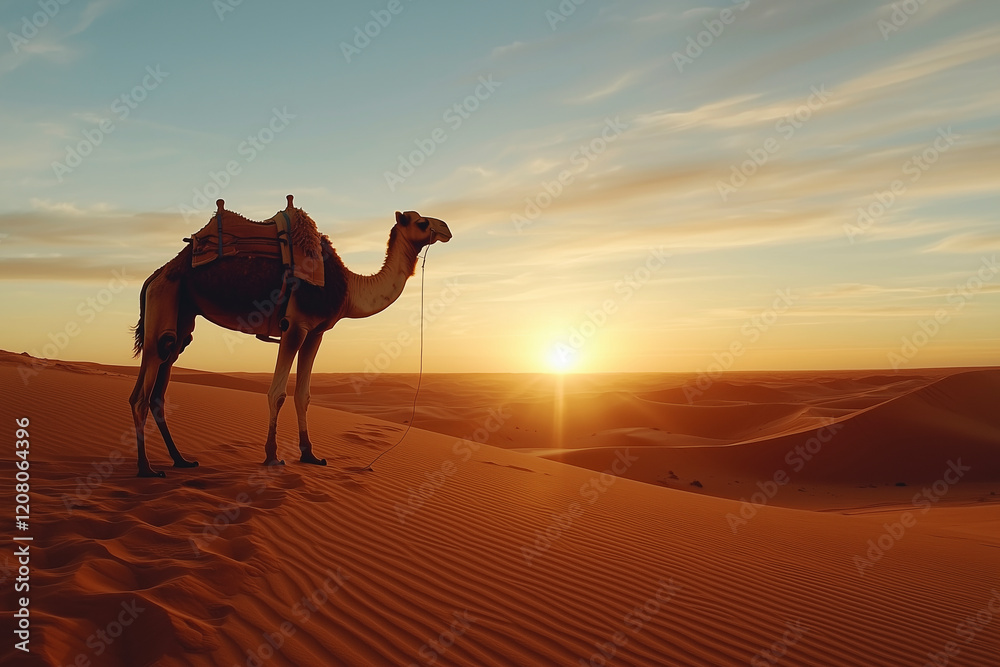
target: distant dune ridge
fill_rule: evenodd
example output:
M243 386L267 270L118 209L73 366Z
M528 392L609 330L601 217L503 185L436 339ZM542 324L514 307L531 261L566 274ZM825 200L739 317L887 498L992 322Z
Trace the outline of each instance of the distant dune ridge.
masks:
M167 479L135 479L134 437L128 403L135 369L74 362L45 363L0 352L3 420L13 438L14 418L31 418L31 655L4 644L0 656L3 665L609 665L916 665L982 666L1000 664L1000 375L997 369L887 372L730 373L716 380L689 403L691 376L659 374L582 376L426 375L414 427L403 443L368 472L358 470L398 439L408 418L415 377L383 374L355 393L349 375L313 376L312 440L329 468L259 466L267 415L265 375L176 370L167 401L174 436L202 467L167 471ZM290 454L296 446L295 420L287 414L279 423L279 449ZM154 428L147 443L154 466L169 460ZM10 587L16 563L0 555L0 576ZM14 506L13 483L6 483L5 507Z

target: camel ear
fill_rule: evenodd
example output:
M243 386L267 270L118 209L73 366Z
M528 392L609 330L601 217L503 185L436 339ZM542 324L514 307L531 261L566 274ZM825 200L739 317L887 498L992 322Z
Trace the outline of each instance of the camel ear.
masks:
M398 224L402 226L406 226L409 224L409 220L407 216L397 210L395 213L397 225Z

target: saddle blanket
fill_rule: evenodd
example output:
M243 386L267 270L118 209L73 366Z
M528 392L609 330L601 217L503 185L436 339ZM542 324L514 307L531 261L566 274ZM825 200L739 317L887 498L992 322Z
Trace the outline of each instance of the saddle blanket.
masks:
M324 267L322 259L321 238L314 221L302 210L290 206L286 210L280 211L270 219L258 222L250 220L232 211L221 210L214 215L205 227L191 237L193 269L222 257L256 257L277 259L298 278L317 286L324 286Z

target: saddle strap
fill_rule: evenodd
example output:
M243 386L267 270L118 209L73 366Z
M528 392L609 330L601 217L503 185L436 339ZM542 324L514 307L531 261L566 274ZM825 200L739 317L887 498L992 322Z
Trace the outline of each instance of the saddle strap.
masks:
M274 218L278 228L277 233L282 256L282 261L286 268L293 273L295 269L294 251L291 238L291 222L287 212L281 211L281 218ZM284 224L280 223L283 219Z
M277 235L282 257L283 268L284 268L280 293L278 310L279 326L283 332L287 329L288 322L285 316L291 295L298 286L298 280L294 278L295 268L294 250L291 237L291 221L287 211L280 211L281 217L275 216L275 222L277 229Z
M218 238L218 256L220 259L224 256L223 243L223 222L222 218L223 214L223 209L220 205L216 217L217 222Z

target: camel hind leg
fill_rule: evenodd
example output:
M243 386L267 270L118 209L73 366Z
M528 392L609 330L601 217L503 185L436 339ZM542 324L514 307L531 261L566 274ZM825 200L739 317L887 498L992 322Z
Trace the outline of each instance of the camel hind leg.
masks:
M166 409L165 394L172 367L181 353L191 340L191 336L194 326L194 316L185 314L179 318L178 327L179 342L166 360L159 367L150 398L150 409L176 468L191 468L200 465L197 461L186 460L177 448L170 434L166 421Z
M149 355L144 350L142 360L135 387L130 397L130 401L136 432L138 477L164 477L165 473L153 470L150 466L145 450L144 433L146 420L149 410L149 397L152 392L159 366L158 360L154 363L154 359L147 359Z
M145 426L163 364L169 360L172 365L184 342L178 339L179 284L160 273L152 278L144 287L143 295L145 300L141 323L143 338L140 367L135 387L130 397L130 401L136 432L138 477L165 477L164 473L151 468L145 450ZM161 408L153 413L158 423L162 418L162 397L169 375L169 364L159 392L159 404ZM184 336L191 335L189 330Z

